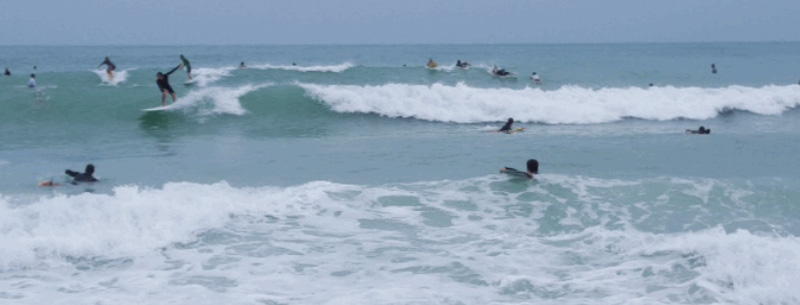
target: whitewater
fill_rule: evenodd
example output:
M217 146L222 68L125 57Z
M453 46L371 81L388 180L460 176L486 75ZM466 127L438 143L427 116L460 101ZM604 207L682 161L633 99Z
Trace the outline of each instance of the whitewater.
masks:
M0 80L0 304L687 304L797 304L800 298L794 283L800 281L800 162L796 161L800 145L800 57L797 43L677 44L310 46L71 47L53 53L53 47L0 47L0 63L14 73ZM169 111L143 112L162 103L154 76L179 64L178 53L192 61L192 84L182 69L169 77L179 99ZM534 181L499 174L500 167L524 168L528 158L540 161ZM95 164L98 183L73 185L64 170L81 170L89 163ZM113 80L94 65L106 55L119 67ZM512 134L494 132L510 117L526 131ZM37 64L37 89L26 88L28 63ZM518 76L500 79L487 72L496 64ZM711 129L711 135L685 134L701 125ZM534 71L543 78L540 87L527 78ZM424 68L429 57L439 62L439 70ZM455 68L455 60L470 61L471 69ZM39 187L42 181L52 181L57 187Z

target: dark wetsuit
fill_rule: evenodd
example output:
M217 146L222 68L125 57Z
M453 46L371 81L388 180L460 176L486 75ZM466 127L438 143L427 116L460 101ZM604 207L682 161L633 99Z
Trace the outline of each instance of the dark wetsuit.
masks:
M191 66L189 60L184 57L180 59L182 60L184 66L186 67L187 74L190 74L191 72Z
M516 169L507 167L505 167L505 169L504 173L516 176L525 177L529 179L532 179L533 177L532 175L526 172L520 171Z
M506 76L510 74L511 73L504 70L505 69L500 69L495 72L496 75L501 76Z
M163 74L162 79L157 79L156 82L158 86L160 92L162 92L166 89L170 94L175 93L171 86L170 86L168 78L170 74L171 74L180 68L180 64L173 69L168 72Z
M107 71L115 71L116 67L107 57L100 66L105 65L107 65Z
M507 122L502 128L497 131L502 132L507 132L511 131L511 127L513 123L514 122Z
M7 69L6 68L4 74L7 76L11 76L11 72Z
M73 182L96 182L99 181L95 178L94 178L92 174L88 173L79 173L74 171L68 170L66 170L65 173L70 176L74 178Z

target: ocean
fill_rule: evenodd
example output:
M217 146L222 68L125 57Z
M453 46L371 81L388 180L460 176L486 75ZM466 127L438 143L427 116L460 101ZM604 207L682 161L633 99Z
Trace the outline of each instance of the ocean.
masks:
M800 189L800 43L754 43L456 45L0 47L0 69L8 67L13 76L0 76L0 304L713 304L800 304ZM182 53L191 61L194 84L186 85L186 72L180 69L169 77L179 99L171 111L143 112L162 103L154 75L177 66ZM528 158L541 163L536 180L518 179L498 173L502 166L524 169ZM99 183L72 185L64 169L80 170L94 163ZM512 134L494 133L510 116L526 131ZM96 67L107 55L118 67L113 81ZM494 64L516 74L511 77L494 77L490 72ZM711 128L711 135L687 135L685 129ZM28 74L36 72L37 88L27 88ZM429 57L440 63L437 70L425 69ZM543 78L541 87L529 80L534 71ZM51 180L61 186L40 188L37 183ZM455 66L456 59L470 62L467 71Z

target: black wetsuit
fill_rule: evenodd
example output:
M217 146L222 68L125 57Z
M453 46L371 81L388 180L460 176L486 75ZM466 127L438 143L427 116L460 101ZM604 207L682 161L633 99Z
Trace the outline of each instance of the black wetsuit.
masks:
M107 57L101 64L102 65L107 65L107 70L110 71L115 71L116 67Z
M160 92L162 92L166 89L170 94L174 93L174 91L170 85L168 79L169 75L176 71L176 70L180 68L180 64L173 69L168 72L163 74L162 79L157 79L156 82L158 86Z
M96 182L99 181L95 178L94 178L92 174L88 173L79 173L74 171L68 170L66 170L65 173L70 176L74 178L73 182Z
M511 129L513 122L507 122L502 128L497 131L503 132L507 132L511 131Z
M7 76L11 76L11 72L7 69L6 68L4 74Z
M523 176L529 179L532 179L533 177L534 176L526 172L520 171L516 169L507 167L505 167L505 171L504 173L516 176Z

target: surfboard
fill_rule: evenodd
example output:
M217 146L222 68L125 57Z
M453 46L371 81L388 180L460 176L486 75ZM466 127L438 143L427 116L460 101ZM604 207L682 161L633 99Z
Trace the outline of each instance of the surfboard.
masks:
M174 104L169 104L171 105L155 107L152 108L142 109L142 111L149 112L160 111L164 111L168 110L175 109L175 108Z
M184 82L184 85L188 86L192 85L196 82L193 78L192 80L186 80L188 81Z
M522 132L526 129L522 127L520 127L509 131L508 133L513 133Z

